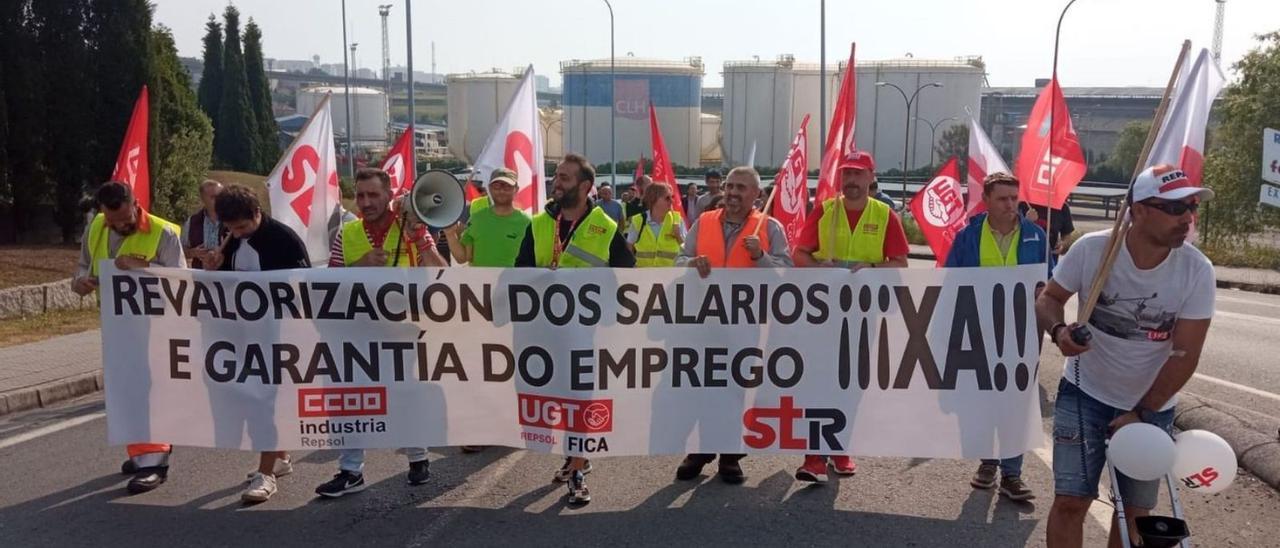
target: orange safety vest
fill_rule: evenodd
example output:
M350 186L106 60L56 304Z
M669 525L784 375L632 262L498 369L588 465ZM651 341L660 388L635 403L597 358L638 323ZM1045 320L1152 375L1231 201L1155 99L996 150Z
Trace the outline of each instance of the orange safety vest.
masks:
M742 230L732 245L726 245L722 223L724 210L718 209L700 215L698 221L697 253L707 257L712 265L716 267L743 268L756 266L745 246L738 244L743 235L756 233L757 226L767 221L767 217L759 211L752 210L747 219ZM770 248L767 226L759 231L762 251L766 252Z

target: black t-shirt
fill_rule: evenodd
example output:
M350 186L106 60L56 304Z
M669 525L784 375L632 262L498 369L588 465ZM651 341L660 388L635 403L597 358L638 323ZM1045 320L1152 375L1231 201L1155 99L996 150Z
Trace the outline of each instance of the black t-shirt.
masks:
M633 268L636 261L634 255L627 246L623 230L619 228L616 232L610 244L608 266L614 268ZM515 267L537 267L532 224L530 224L526 231L514 264ZM562 242L570 242L571 235L576 226L592 212L589 208L585 215L577 221L572 221L561 219L558 224L559 236ZM599 207L593 205L592 209Z
M1065 201L1061 210L1053 210L1051 221L1053 226L1050 228L1046 226L1046 218L1048 214L1048 207L1037 205L1033 206L1038 216L1035 223L1048 233L1049 245L1051 249L1055 249L1061 237L1069 235L1075 231L1069 206ZM1021 203L1018 210L1025 216L1028 210L1028 204Z

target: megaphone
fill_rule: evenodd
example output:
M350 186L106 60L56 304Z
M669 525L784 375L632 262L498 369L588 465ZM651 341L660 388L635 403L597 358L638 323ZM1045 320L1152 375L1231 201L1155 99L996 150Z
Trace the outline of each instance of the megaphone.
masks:
M447 171L439 170L429 170L422 174L415 182L411 190L404 197L405 204L401 211L411 212L423 223L433 228L443 228L454 224L460 219L466 205L465 195L461 181Z

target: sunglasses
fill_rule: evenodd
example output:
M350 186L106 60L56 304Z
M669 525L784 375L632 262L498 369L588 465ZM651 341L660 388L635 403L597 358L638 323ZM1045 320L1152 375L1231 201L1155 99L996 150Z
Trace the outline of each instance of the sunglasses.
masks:
M1181 216L1188 212L1197 213L1199 202L1189 203L1178 201L1159 202L1155 201L1138 202L1144 205L1161 211L1172 216Z

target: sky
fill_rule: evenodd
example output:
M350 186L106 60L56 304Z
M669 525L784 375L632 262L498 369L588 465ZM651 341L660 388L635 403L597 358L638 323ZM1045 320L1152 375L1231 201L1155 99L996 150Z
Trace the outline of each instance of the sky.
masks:
M850 43L856 41L858 60L894 59L910 53L915 59L945 59L976 54L985 59L991 86L1028 86L1051 73L1055 23L1066 0L830 0L826 2L826 52L829 65L847 58ZM430 72L431 42L436 44L437 72L444 74L497 69L508 71L530 64L558 86L561 60L609 58L609 12L603 0L416 0L412 5L414 70ZM793 54L799 62L818 62L820 49L819 0L612 0L615 19L615 55L676 60L699 55L707 68L704 87L720 87L725 60L773 59L782 54ZM1068 13L1062 27L1059 74L1063 86L1165 86L1182 40L1191 39L1195 49L1212 46L1215 0L1078 0ZM342 63L342 4L340 0L241 0L235 3L244 18L253 17L263 30L266 58L305 60L319 54L322 63ZM347 0L348 39L357 44L356 65L381 70L381 27L378 4L394 4L388 23L392 66L403 65L406 57L405 0ZM1231 65L1256 45L1255 35L1280 29L1280 0L1228 0L1223 43L1223 70L1232 79ZM154 0L156 21L172 29L181 56L201 57L204 25L210 13L222 14L227 0Z

